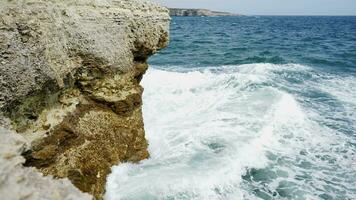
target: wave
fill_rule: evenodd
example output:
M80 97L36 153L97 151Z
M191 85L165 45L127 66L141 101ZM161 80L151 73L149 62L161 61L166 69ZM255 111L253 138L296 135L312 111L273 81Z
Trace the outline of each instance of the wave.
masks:
M143 109L146 133L149 143L151 158L138 164L121 164L113 168L113 172L108 179L106 199L249 199L278 197L315 199L328 196L346 199L356 195L356 191L351 189L356 173L355 157L356 149L356 139L348 133L355 132L355 111L355 92L342 86L347 82L351 87L355 82L355 77L341 78L337 76L319 72L310 67L296 64L277 65L273 64L250 64L248 65L199 68L185 69L178 67L163 70L158 67L150 68L142 82L145 88ZM351 115L344 117L351 125L344 130L338 125L339 121L327 119L323 113L327 105L320 103L320 99L312 97L316 90L324 95L330 104L329 107L338 106ZM327 126L327 122L335 126Z

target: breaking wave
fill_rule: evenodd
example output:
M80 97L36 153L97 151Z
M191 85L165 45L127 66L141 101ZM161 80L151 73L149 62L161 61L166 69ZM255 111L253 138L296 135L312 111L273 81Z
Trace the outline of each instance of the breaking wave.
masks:
M113 171L108 180L106 198L110 200L149 199L256 199L257 197L265 199L279 198L300 199L353 199L356 195L356 141L355 137L356 109L356 81L354 76L342 76L321 72L310 67L296 64L277 65L273 64L250 64L237 66L214 67L179 70L175 68L167 69L156 67L150 68L142 82L145 89L143 110L145 123L146 137L149 141L150 158L138 164L128 163L113 167Z

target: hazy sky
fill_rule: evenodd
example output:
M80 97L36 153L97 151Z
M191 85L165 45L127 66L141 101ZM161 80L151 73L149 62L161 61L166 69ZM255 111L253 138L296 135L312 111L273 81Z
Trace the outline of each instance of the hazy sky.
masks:
M151 1L157 2L165 6L171 7L188 8L206 8L219 11L228 11L242 14L253 15L356 15L356 0L151 0Z

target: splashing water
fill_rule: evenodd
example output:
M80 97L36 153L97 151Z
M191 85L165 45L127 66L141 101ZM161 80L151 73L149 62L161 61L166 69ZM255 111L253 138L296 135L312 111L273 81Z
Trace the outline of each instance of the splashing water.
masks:
M294 64L249 64L233 66L181 69L162 70L156 67L149 70L142 82L145 88L143 109L145 124L146 136L149 141L151 158L138 164L122 164L113 168L113 173L109 176L105 198L109 200L150 199L254 199L258 198L267 199L354 199L356 195L356 141L355 137L356 111L356 92L350 88L356 88L355 76L341 76L325 73L306 66Z

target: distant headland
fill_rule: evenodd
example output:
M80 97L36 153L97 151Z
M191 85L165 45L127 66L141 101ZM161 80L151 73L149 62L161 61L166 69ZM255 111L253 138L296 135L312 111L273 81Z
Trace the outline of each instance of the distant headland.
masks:
M227 12L214 11L206 9L196 9L178 8L169 8L170 14L170 16L240 16L240 14L236 14Z

